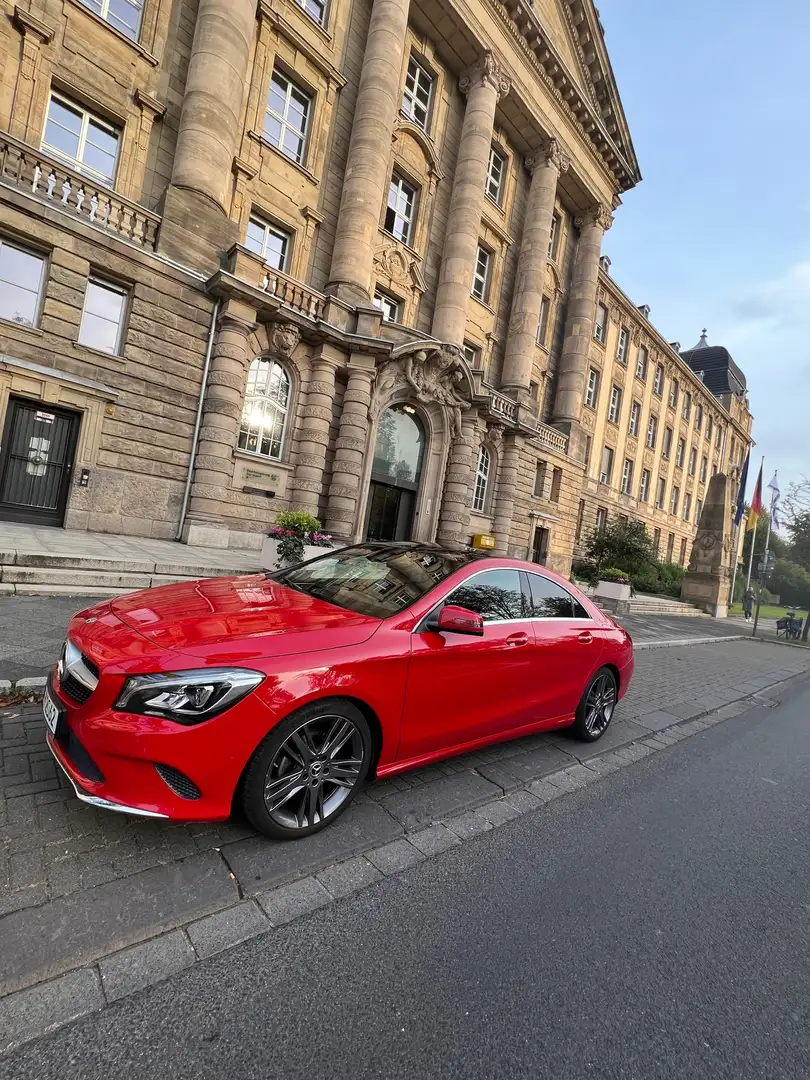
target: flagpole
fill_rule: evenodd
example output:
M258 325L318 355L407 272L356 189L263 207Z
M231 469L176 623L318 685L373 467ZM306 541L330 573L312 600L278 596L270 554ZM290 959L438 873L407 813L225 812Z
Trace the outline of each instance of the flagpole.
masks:
M756 518L754 529L754 533L752 539L747 576L746 592L750 588L752 573L754 550L755 550L758 527L759 517ZM761 460L760 476L764 481L764 455ZM755 493L756 495L756 486Z
M733 552L733 567L731 587L728 603L729 610L734 605L734 594L737 574L738 570L739 556L740 526L735 525L732 548Z

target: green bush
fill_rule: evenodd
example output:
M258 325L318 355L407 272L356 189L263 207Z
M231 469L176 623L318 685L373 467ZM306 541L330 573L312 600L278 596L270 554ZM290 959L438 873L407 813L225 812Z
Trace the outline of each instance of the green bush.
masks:
M315 546L330 546L331 537L320 534L321 522L316 518L305 511L284 511L279 514L275 525L268 535L277 541L278 564L282 566L295 564L303 561L305 544L314 543Z
M574 559L572 566L572 578L585 582L591 585L595 585L599 579L599 573L595 563L584 559Z
M631 575L641 569L653 556L653 542L642 523L635 521L623 521L617 518L608 522L603 529L595 531L587 540L585 546L585 556L599 568L606 566L617 568Z
M625 571L614 568L608 568L599 571L599 579L603 581L617 583L626 584L630 584L630 577Z
M679 598L685 570L680 564L649 562L643 566L632 577L632 584L635 591L639 592L663 595Z

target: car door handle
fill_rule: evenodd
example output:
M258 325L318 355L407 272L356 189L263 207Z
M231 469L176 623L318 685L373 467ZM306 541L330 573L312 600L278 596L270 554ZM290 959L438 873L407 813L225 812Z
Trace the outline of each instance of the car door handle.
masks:
M582 644L591 644L593 641L593 635L588 631L584 631L578 635L578 641Z
M512 635L507 638L507 644L511 647L519 647L527 644L529 640L528 634L524 632L520 632Z

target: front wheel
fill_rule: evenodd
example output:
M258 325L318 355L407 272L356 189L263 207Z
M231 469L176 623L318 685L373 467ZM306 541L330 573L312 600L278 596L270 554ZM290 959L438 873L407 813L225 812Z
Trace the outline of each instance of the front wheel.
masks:
M364 782L371 763L373 743L368 723L360 710L350 701L337 699L309 704L291 715L270 732L254 753L246 772L242 788L242 805L247 818L257 831L278 840L296 839L317 832L339 816L345 810Z
M611 723L618 699L618 685L615 675L610 669L605 667L596 672L587 685L575 714L575 720L570 730L575 737L585 742L593 742L601 738Z

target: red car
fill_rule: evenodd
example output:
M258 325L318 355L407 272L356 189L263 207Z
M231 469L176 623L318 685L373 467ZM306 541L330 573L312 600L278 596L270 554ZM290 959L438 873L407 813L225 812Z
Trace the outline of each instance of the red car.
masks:
M570 584L535 564L450 551L428 543L365 544L333 552L313 561L271 574L170 585L115 599L77 614L43 700L48 744L82 800L109 809L153 817L186 820L227 819L238 805L256 829L279 840L318 831L342 812L368 776L384 777L494 742L547 729L570 728L577 737L591 742L604 734L632 676L634 661L631 637Z

